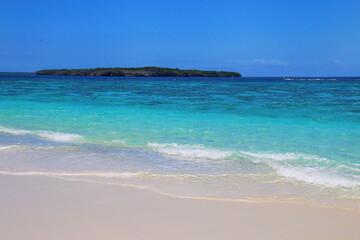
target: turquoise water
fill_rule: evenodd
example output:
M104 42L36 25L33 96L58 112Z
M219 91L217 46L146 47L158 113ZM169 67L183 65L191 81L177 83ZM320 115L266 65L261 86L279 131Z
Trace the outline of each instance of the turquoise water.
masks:
M47 174L64 177L92 179L137 185L172 194L209 197L252 199L299 199L329 203L354 201L357 207L360 194L360 80L355 78L297 78L287 81L277 78L146 78L38 76L29 74L0 74L0 169L1 173L24 174Z

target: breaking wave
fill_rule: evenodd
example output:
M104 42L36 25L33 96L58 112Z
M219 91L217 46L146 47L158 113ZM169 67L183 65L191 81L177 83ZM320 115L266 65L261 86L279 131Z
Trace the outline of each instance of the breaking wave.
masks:
M34 131L29 130L17 129L0 126L0 133L10 134L15 135L35 135L41 138L43 138L51 141L62 142L70 142L82 140L83 138L81 135L68 133L50 131L38 130L32 130Z
M11 145L7 146L0 146L0 151L3 150L11 149L12 148L16 147L16 145Z
M334 188L339 187L351 188L360 186L360 176L356 174L343 174L346 172L359 173L360 169L354 165L355 166L346 166L338 164L334 161L329 159L319 157L314 155L295 153L257 153L242 151L236 151L222 150L207 148L202 145L181 145L174 143L158 144L160 143L148 143L148 146L155 151L163 155L179 157L192 160L192 159L225 160L232 159L235 161L249 161L255 164L264 164L274 170L277 175L310 184L320 185L324 187Z
M358 172L360 170L352 166L334 165L334 161L325 158L321 158L317 156L304 154L286 153L281 154L267 153L262 153L240 152L245 156L255 163L264 163L276 171L278 175L285 177L312 184L315 184L331 188L336 187L353 187L360 186L360 177L355 175L352 176L343 174L345 168L349 169L354 172Z
M234 153L231 151L224 151L215 149L207 148L206 148L202 145L191 145L187 144L185 145L181 145L174 143L158 144L160 143L148 143L148 146L157 152L170 156L174 156L186 158L191 159L202 159L217 160L229 158Z

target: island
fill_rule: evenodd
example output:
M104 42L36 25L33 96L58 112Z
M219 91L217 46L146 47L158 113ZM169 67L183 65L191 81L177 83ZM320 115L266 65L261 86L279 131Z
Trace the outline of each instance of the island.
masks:
M192 69L186 70L175 68L151 67L141 67L137 68L104 68L82 69L55 69L41 70L34 73L40 75L55 75L78 76L111 76L134 77L241 77L241 74L236 72L218 71L205 71Z

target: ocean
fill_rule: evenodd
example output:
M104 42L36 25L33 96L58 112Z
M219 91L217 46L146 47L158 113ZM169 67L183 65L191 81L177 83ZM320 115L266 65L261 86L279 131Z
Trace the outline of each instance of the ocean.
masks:
M40 76L32 74L20 74L0 73L0 174L43 175L67 179L133 186L179 197L185 197L264 202L292 202L348 208L360 210L360 78L236 78L160 78L104 77Z

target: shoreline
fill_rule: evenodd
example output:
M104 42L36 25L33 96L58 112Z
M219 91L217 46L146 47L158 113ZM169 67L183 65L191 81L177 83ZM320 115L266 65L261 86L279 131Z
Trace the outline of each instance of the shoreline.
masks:
M131 187L81 181L72 181L46 176L20 176L0 175L0 213L0 239L116 239L120 237L124 239L177 239L324 239L356 239L360 234L358 226L360 222L360 213L338 209L318 207L284 203L259 203L231 201L195 199L171 197L148 190Z
M288 197L283 198L270 196L268 197L252 197L234 198L223 196L198 196L182 194L178 194L159 190L160 189L155 189L149 186L141 186L134 183L111 182L92 179L77 178L71 174L67 175L53 175L48 173L38 172L4 172L0 171L0 176L34 177L54 178L61 181L78 182L101 185L106 185L123 188L132 188L143 191L146 191L163 196L172 198L181 199L205 201L234 202L258 204L283 204L294 205L327 209L336 209L351 212L360 213L360 209L357 205L341 202L347 200L343 199L338 199L338 203L321 203L316 200L312 200L306 197ZM172 186L175 188L178 186Z

